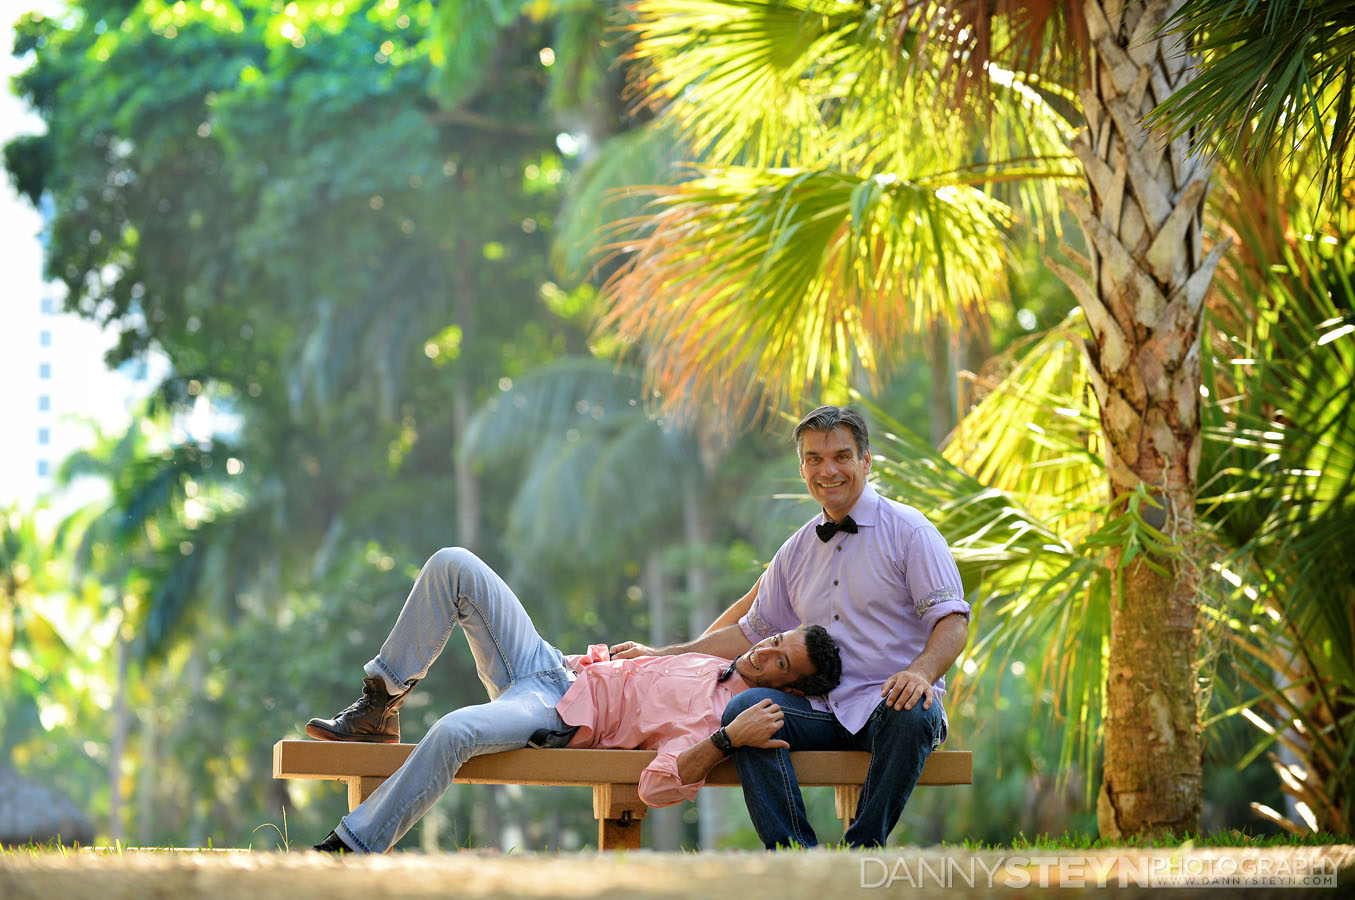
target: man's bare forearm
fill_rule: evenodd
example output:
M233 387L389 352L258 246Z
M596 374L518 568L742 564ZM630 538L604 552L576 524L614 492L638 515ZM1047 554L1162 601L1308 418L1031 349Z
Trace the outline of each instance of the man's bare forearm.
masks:
M939 621L933 629L923 650L907 668L922 675L928 683L933 683L940 679L950 668L963 650L967 642L969 619L962 613L952 613Z
M942 618L934 627L922 652L904 669L887 678L880 689L886 704L897 710L912 709L920 699L924 709L930 708L933 698L933 685L952 665L967 642L968 620L964 614L955 613Z
M737 623L708 633L692 641L672 645L655 651L660 655L675 655L692 652L705 654L729 659L733 659L753 646Z
M772 736L782 728L784 720L784 711L770 699L765 699L742 711L724 730L732 747L749 746L769 748L790 746L783 740ZM724 754L715 745L711 739L705 739L681 752L676 759L679 777L684 785L692 784L705 779L711 769L724 758Z
M680 780L683 785L690 785L704 780L712 768L725 759L724 755L709 739L705 739L680 753L677 758L677 767Z

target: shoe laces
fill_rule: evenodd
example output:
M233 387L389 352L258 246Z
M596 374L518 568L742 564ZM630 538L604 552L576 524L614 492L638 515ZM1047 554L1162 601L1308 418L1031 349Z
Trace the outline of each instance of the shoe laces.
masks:
M365 685L362 696L347 707L338 715L342 716L351 713L362 713L370 710L374 710L385 705L378 702L376 698L376 692L371 688Z

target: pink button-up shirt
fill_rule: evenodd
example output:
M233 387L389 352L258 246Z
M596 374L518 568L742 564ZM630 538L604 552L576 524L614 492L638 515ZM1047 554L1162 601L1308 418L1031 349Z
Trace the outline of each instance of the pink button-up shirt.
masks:
M657 749L657 758L643 771L638 788L639 797L650 807L663 807L694 798L705 780L683 784L677 770L677 755L707 738L720 727L722 713L729 700L748 686L736 672L722 684L716 681L730 661L698 653L610 661L606 645L593 645L586 656L565 656L566 662L579 676L555 708L566 724L580 728L568 746L616 749Z

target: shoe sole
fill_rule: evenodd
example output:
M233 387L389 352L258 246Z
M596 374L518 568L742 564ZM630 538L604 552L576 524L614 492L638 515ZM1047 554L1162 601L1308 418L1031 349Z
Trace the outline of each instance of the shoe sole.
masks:
M337 732L327 730L318 725L308 724L305 729L305 733L310 737L318 740L346 742L387 743L400 743L399 735L356 735Z

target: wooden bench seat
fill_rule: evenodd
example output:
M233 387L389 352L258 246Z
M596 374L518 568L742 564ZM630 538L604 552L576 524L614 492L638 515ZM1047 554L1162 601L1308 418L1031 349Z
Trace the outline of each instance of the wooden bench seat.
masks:
M638 796L639 775L657 754L652 750L524 749L472 757L458 772L454 781L464 783L572 786L592 786L594 793L594 814L599 823L599 850L641 847L641 821L649 810ZM273 773L279 779L332 779L347 783L350 810L356 807L402 764L415 745L352 743L305 740L282 740L275 743ZM797 751L790 754L801 786L830 786L835 789L837 814L847 828L854 814L871 755L863 751ZM936 751L930 755L918 783L928 785L972 784L972 754L968 751ZM739 786L739 779L731 762L725 761L710 772L706 786Z

